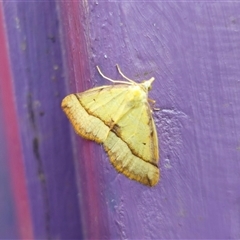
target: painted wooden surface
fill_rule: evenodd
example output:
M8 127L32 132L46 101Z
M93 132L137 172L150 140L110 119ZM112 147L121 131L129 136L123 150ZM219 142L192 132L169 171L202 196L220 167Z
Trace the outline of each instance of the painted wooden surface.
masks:
M1 4L3 15L1 22L1 39L6 45L5 58L0 57L6 64L5 69L1 68L0 114L3 118L0 123L6 126L0 128L2 133L0 150L1 164L6 170L4 177L4 190L0 189L0 195L12 200L8 202L9 211L3 213L10 218L11 234L25 239L30 234L36 238L53 238L68 239L72 238L105 239L216 238L240 238L240 108L240 20L239 16L240 2L150 2L138 1L130 2L92 1L10 2L6 1ZM132 79L140 80L154 76L156 80L149 96L157 101L156 106L162 109L154 114L159 135L161 180L155 188L149 188L132 181L117 173L110 164L101 146L76 136L60 107L61 100L66 94L81 91L96 86L109 83L100 77L94 66L99 65L106 76L118 78L115 66L118 62L124 73ZM17 196L17 173L14 169L14 157L9 154L16 148L20 149L19 167L24 176L21 180L27 194L23 201L28 202L29 221L20 221L24 215L21 211L17 214L15 209L21 209ZM14 123L15 135L11 135L10 118ZM0 228L0 236L6 236L8 232ZM3 73L9 67L8 77L4 79ZM10 143L16 138L20 139L14 144ZM6 88L10 93L4 95ZM27 232L18 230L28 228ZM5 107L9 99L9 108ZM0 207L1 215L4 210Z

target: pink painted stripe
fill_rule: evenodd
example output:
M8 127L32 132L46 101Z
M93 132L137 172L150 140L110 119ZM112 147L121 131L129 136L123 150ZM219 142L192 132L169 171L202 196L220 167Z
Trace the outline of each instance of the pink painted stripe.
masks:
M7 48L6 35L4 27L3 2L0 2L0 41L1 45L0 64L0 98L1 106L3 110L3 120L5 123L5 130L7 138L7 145L9 168L10 175L15 207L17 222L19 229L19 237L23 239L33 239L33 232L31 216L30 212L28 195L27 190L24 168L23 155L21 147L21 141L19 133L19 128L17 118L16 107L14 101L14 95L12 83L13 81L11 73L11 68Z
M82 22L84 19L83 15L84 13L83 4L81 4L77 1L60 1L61 16L64 32L67 33L64 40L67 57L68 74L70 81L76 80L74 88L70 85L71 89L70 93L85 89L88 84L86 79L89 79L88 62L89 57L87 52L86 39L84 36L84 30L82 26ZM104 211L106 209L100 209L100 197L99 187L93 179L97 176L93 174L97 172L96 166L91 163L94 161L88 161L91 159L95 160L96 156L91 144L84 142L83 152L79 154L78 164L82 167L79 167L79 177L82 177L78 181L83 184L80 188L80 192L84 197L80 201L82 220L82 226L84 237L90 239L97 239L101 238L102 227L101 222L102 217L105 216ZM74 64L74 73L71 67L69 67L68 63Z

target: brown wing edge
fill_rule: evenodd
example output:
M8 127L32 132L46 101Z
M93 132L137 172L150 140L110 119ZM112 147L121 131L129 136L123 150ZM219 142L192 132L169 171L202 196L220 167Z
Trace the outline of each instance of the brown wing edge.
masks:
M152 144L153 142L152 146L152 150L153 158L154 161L152 161L153 164L158 165L159 161L159 149L158 138L156 126L150 109L149 107L150 114L151 115L149 115L151 119L150 122L152 130L151 135L152 139L151 140Z

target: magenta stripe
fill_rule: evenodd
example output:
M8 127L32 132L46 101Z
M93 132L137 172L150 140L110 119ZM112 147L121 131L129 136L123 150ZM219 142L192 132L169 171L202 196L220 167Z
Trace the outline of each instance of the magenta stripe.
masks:
M85 238L92 239L99 239L104 236L109 239L108 220L105 216L107 215L107 209L102 205L101 200L102 194L100 185L101 183L98 172L100 167L99 156L99 148L95 143L84 140L78 136L75 135L76 146L77 150L77 157L76 164L79 184L80 200L80 208L82 219L82 230ZM64 37L64 47L66 50L67 59L66 61L68 78L69 93L74 93L79 92L91 87L89 80L90 78L89 53L86 44L86 37L84 34L83 23L85 20L84 6L77 1L62 1L60 4L61 16L63 27ZM73 24L72 19L76 19ZM72 67L74 64L74 70Z

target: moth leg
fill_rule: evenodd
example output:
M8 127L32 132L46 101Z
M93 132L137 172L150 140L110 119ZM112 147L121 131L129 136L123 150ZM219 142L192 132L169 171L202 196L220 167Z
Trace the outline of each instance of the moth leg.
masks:
M155 111L159 111L160 109L161 108L156 108L155 105L156 101L152 99L148 98L148 101L150 105L152 110Z
M156 102L154 99L148 98L148 102L154 105Z

